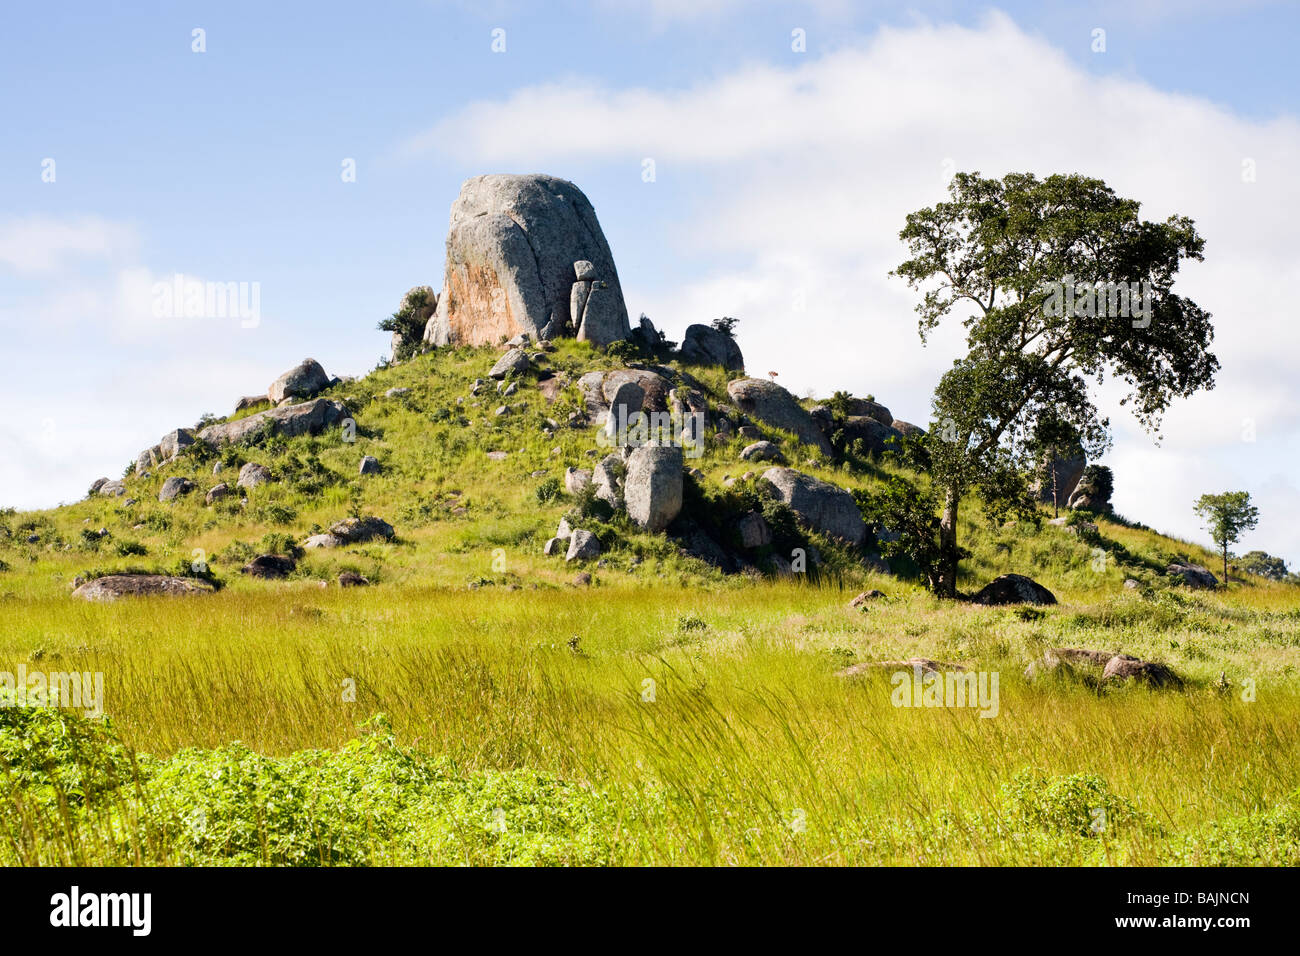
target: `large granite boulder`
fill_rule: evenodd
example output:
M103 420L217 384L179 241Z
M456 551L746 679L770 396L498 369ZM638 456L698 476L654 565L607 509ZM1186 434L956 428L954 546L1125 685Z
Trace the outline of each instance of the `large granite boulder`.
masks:
M443 290L425 331L425 344L495 344L525 333L543 340L557 335L567 328L575 335L579 328L571 325L576 283L582 284L585 296L578 322L591 324L590 332L627 338L631 330L613 258L590 201L573 183L547 175L480 175L465 182L451 209Z
M178 476L166 478L159 493L159 502L167 502L193 491L196 486L189 478Z
M669 525L681 511L683 500L683 451L681 447L668 445L647 445L634 449L627 458L623 487L624 503L629 516L637 525L652 532L661 531Z
M851 447L854 442L861 441L863 450L872 454L879 455L896 449L895 440L902 438L902 433L895 429L891 425L882 423L878 418L867 416L849 416L843 423L844 438Z
M740 348L733 337L706 325L694 324L687 327L680 352L681 361L689 364L710 366L719 365L728 370L744 371L744 361Z
M891 425L894 419L892 414L887 407L870 399L862 398L849 398L845 410L846 417L869 417L887 426Z
M763 472L763 479L771 485L780 501L790 508L801 521L812 529L840 539L852 545L861 545L868 531L853 495L845 489L790 468L775 467Z
M268 389L267 396L271 402L277 404L289 397L305 399L314 397L320 392L331 386L332 381L320 364L313 359L307 358L300 363L277 378Z
M771 381L751 378L733 380L727 387L728 394L741 411L771 426L793 433L799 440L816 447L827 456L832 455L832 448L829 441L812 417L787 390Z
M192 431L186 428L178 428L168 433L156 444L141 452L136 460L135 471L137 475L141 475L149 469L169 462L175 459L183 449L194 443L195 437Z
M328 399L316 399L311 402L267 410L235 421L211 425L200 431L197 438L214 447L226 444L241 444L267 428L272 434L294 437L305 434L317 434L325 429L339 424L349 417L348 409L339 401Z

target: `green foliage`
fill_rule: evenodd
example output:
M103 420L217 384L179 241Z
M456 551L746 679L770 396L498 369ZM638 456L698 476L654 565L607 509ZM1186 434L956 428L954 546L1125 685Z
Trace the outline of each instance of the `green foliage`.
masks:
M904 558L917 568L928 589L938 592L940 585L940 570L943 553L940 535L940 520L937 514L938 504L932 491L923 489L899 476L891 476L880 490L874 492L856 491L855 497L866 521L875 530L880 551L887 558ZM961 557L970 556L962 549Z
M554 476L548 476L539 483L534 492L536 500L539 505L547 505L557 500L562 492L562 483Z
M400 333L400 339L394 351L393 359L400 362L409 360L421 346L427 318L421 318L421 314L429 307L428 293L421 289L413 291L404 302L404 306L388 318L381 320L377 326L380 331Z
M1201 519L1222 553L1223 561L1223 573L1225 584L1228 578L1228 550L1244 533L1258 525L1259 511L1251 502L1249 493L1244 491L1216 494L1202 494L1194 505L1194 511Z
M930 443L931 469L944 501L941 592L951 596L956 591L956 530L958 505L968 490L977 489L990 507L1022 508L1025 483L1014 476L1029 471L1044 442L1070 436L1095 458L1107 446L1107 425L1090 396L1089 383L1118 378L1130 388L1124 400L1144 426L1154 431L1172 400L1212 386L1219 363L1209 348L1213 335L1209 314L1171 289L1181 260L1202 258L1203 241L1189 219L1175 215L1162 224L1140 220L1137 202L1118 197L1100 180L1080 176L1009 174L999 181L961 172L950 181L950 200L909 214L901 235L912 256L893 272L924 293L917 309L924 341L954 308L972 308L966 319L968 354L943 375L933 398L934 422L942 440ZM1143 283L1151 292L1151 313L1140 320L1110 316L1097 309L1050 309L1044 290L1078 281Z
M1077 774L1053 776L1039 769L1023 770L1000 789L1007 803L1011 820L1020 827L1045 830L1050 833L1083 837L1109 835L1133 825L1147 822L1130 801L1112 792L1103 778L1095 774Z
M1259 550L1253 550L1240 557L1238 563L1244 571L1272 580L1279 581L1286 579L1288 572L1286 564L1284 560Z
M735 330L738 323L738 319L731 317L724 316L713 320L710 324L713 329L724 334L734 339L735 335Z

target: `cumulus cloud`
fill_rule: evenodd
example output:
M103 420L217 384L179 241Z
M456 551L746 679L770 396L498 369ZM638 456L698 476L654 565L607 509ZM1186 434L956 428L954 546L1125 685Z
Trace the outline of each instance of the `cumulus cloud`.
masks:
M13 217L0 222L0 267L22 275L50 273L76 259L87 258L109 260L130 256L138 245L135 230L128 225L110 222L96 217L63 220L47 216Z
M1204 538L1185 499L1213 475L1222 487L1256 488L1262 469L1283 472L1300 433L1292 364L1300 349L1300 325L1290 320L1289 291L1300 283L1300 262L1292 255L1293 211L1300 206L1300 126L1293 117L1246 119L1203 99L1164 91L1133 77L1097 75L1075 65L1052 43L994 12L975 27L930 24L882 29L864 41L821 56L793 57L792 65L748 64L684 90L620 88L581 78L520 88L505 98L471 103L408 145L486 168L638 167L644 157L654 158L660 183L646 185L647 195L671 180L690 182L690 214L655 219L651 199L639 229L660 229L659 247L684 275L670 286L619 260L629 303L679 334L686 323L726 314L741 318L741 341L751 370L779 370L781 382L797 392L843 387L884 400L902 418L925 421L934 382L961 346L953 333L923 349L915 332L914 294L887 273L906 256L897 235L907 212L943 198L946 178L955 170L1085 173L1101 177L1121 194L1141 200L1145 218L1191 215L1207 240L1206 263L1186 265L1177 288L1216 315L1216 350L1224 364L1217 390L1180 405L1168 419L1161 449L1117 414L1113 455L1120 497L1135 517L1158 512L1164 527L1187 537ZM1252 545L1300 556L1300 530L1267 516ZM1149 480L1156 460L1179 491ZM1241 436L1249 419L1258 439L1244 454ZM554 136L582 115L582 136ZM1271 493L1274 506L1286 506L1286 488ZM615 241L621 226L606 222Z

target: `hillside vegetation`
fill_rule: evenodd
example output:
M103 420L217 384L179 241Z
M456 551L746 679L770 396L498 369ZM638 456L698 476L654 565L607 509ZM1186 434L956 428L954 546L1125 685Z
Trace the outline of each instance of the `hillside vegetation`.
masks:
M647 533L564 492L565 467L599 461L595 426L567 424L584 403L573 383L546 395L528 371L509 398L473 386L500 356L493 348L439 349L324 391L356 419L354 442L334 431L213 450L199 441L145 478L127 466L124 497L97 495L53 510L0 516L0 668L103 673L105 719L58 707L0 707L0 861L7 863L634 863L1300 864L1300 588L1243 573L1217 592L1175 586L1163 570L1174 559L1211 565L1214 555L1115 516L1088 516L1097 531L1029 520L991 524L975 506L963 509L961 589L969 593L1007 571L1031 575L1061 601L1052 607L990 607L936 599L900 564L888 575L858 551L799 528L742 475L766 467L738 460L748 438L708 444L685 488L686 516L711 528L754 508L770 519L778 550L805 546L815 558L806 574L774 575L758 569L729 575L686 553L671 535ZM894 707L888 673L849 681L837 673L856 663L916 658L944 661L1001 676L999 712ZM1186 683L1181 689L1023 677L1025 666L1057 646L1122 652L1168 664ZM878 490L891 474L925 482L884 455L833 460L761 424L793 467L850 489ZM93 603L70 598L73 584L127 570L200 577L218 586L212 594ZM348 516L382 516L395 538L318 551L300 545ZM578 516L602 543L600 560L580 564L542 553L561 518ZM544 364L570 381L621 359L564 339ZM205 505L204 492L251 461L267 466L275 480ZM724 371L673 366L714 408L728 402ZM294 555L287 580L263 580L239 572L257 554ZM196 491L161 503L162 482L183 474ZM339 587L341 572L362 574L370 587ZM872 588L885 595L858 608L849 599ZM379 474L357 474L364 455L379 459Z

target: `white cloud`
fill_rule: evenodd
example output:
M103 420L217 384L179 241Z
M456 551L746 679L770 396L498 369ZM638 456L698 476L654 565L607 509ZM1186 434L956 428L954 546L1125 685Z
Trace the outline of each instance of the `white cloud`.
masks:
M949 25L883 29L865 43L787 66L748 65L686 90L617 89L584 79L526 87L501 100L475 102L437 124L410 148L440 151L481 168L548 168L595 162L635 169L644 156L655 158L660 179L690 180L693 209L663 226L659 244L687 275L671 286L654 280L657 270L619 261L631 310L644 310L678 336L686 324L725 314L740 317L740 340L752 371L776 370L791 390L872 392L904 419L925 421L933 384L961 341L953 335L923 350L916 335L913 294L886 274L905 257L897 236L907 212L942 198L944 170L1079 172L1102 177L1120 194L1140 199L1147 218L1189 214L1207 240L1206 263L1185 266L1178 288L1216 315L1216 350L1224 364L1216 390L1179 406L1169 417L1162 449L1117 418L1115 462L1119 498L1133 516L1189 537L1202 537L1189 506L1150 478L1158 461L1201 491L1259 487L1260 474L1290 474L1296 463L1287 442L1300 426L1292 364L1300 349L1300 323L1292 322L1289 290L1300 286L1300 265L1293 256L1294 212L1300 205L1300 124L1287 116L1263 123L1240 117L1205 100L1159 90L1135 78L1094 75L1072 64L1060 50L996 13L972 29ZM1300 524L1266 512L1275 548L1300 560ZM1241 434L1245 418L1254 418L1262 438L1243 467ZM1273 492L1270 507L1296 513L1284 487ZM1257 181L1243 182L1243 160L1253 160ZM581 135L555 136L581 116ZM619 223L606 223L618 256Z
M115 259L133 254L137 245L135 230L128 226L93 217L88 217L67 221L44 216L31 216L20 218L11 218L0 223L0 266L23 275L49 273L77 258Z

